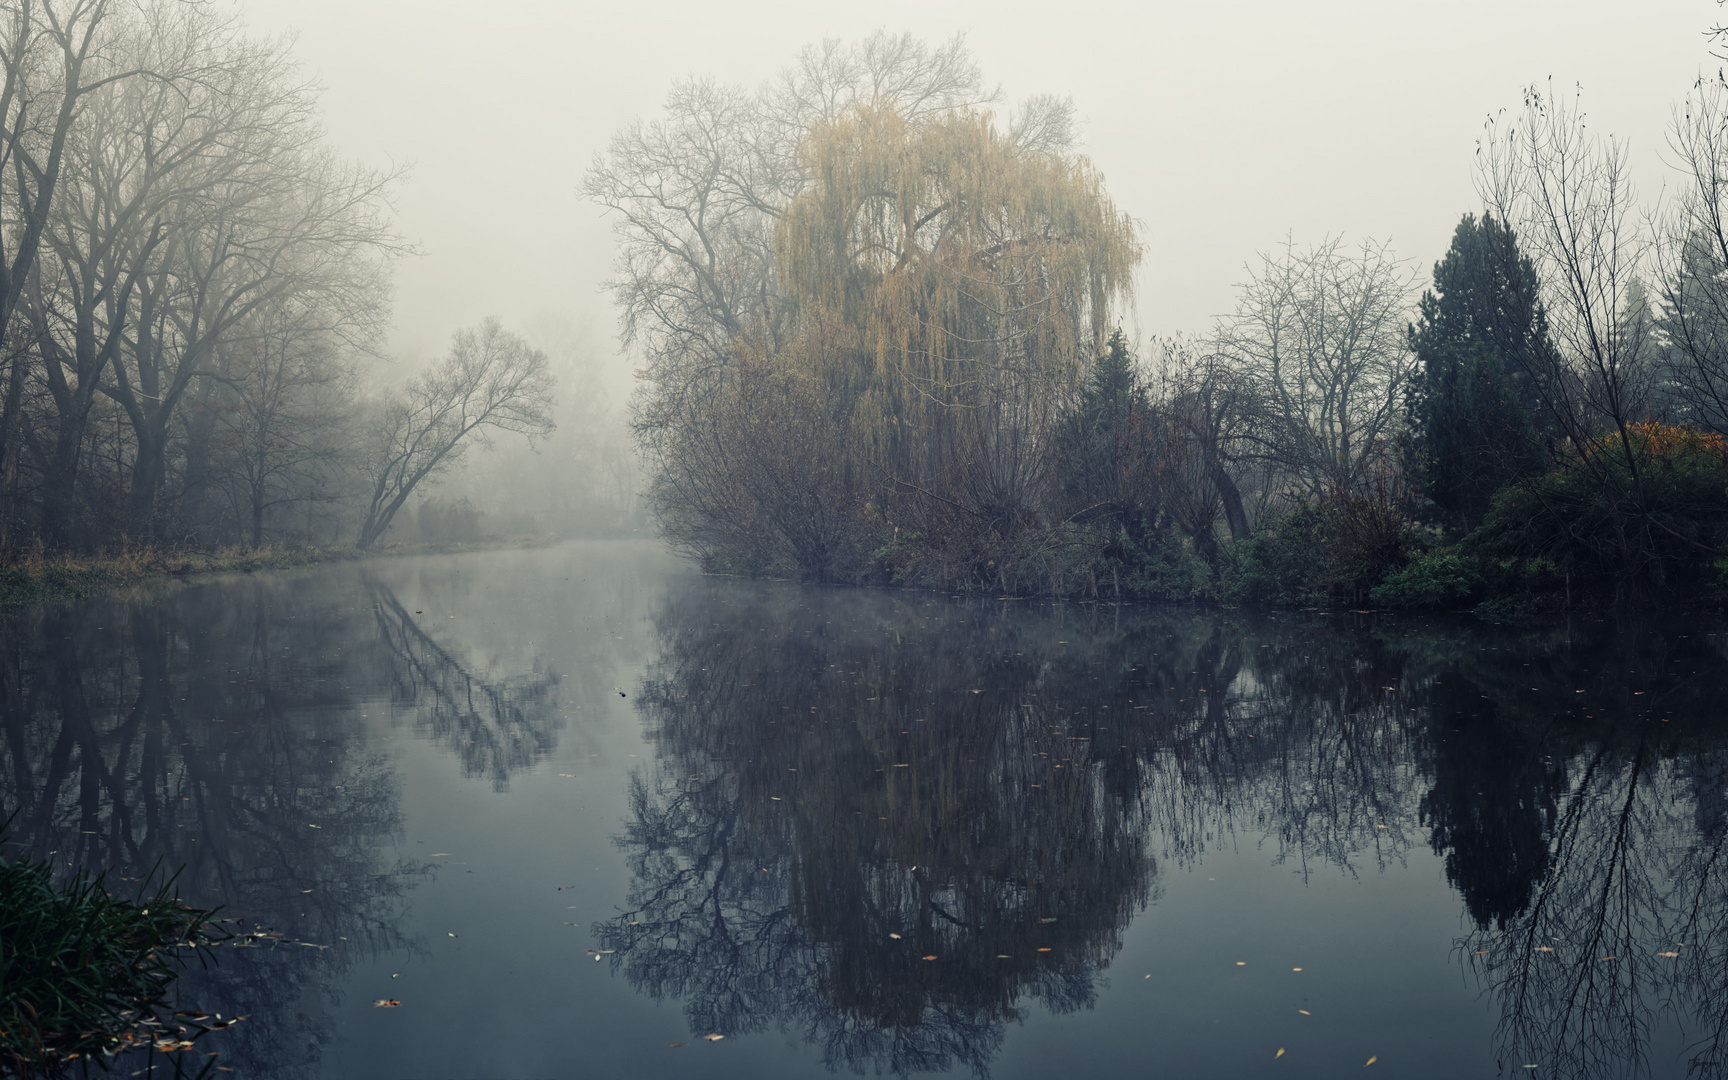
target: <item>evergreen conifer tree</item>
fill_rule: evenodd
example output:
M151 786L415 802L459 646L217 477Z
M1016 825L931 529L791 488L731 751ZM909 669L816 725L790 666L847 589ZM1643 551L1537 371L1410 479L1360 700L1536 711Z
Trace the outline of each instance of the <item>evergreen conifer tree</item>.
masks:
M1414 463L1425 490L1450 524L1468 528L1481 520L1496 489L1541 471L1545 468L1548 426L1532 377L1551 346L1533 262L1519 251L1515 234L1500 220L1466 213L1458 225L1446 257L1434 266L1434 289L1423 294L1410 338L1420 368L1410 390L1409 407Z

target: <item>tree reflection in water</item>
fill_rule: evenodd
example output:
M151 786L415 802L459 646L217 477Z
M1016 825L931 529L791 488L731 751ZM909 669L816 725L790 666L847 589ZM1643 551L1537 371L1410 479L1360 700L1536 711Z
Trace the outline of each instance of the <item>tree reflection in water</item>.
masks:
M1614 654L1625 634L1605 635L1601 649L1566 629L1517 638L1428 625L1356 626L1127 608L957 604L926 596L823 592L706 582L669 598L658 620L662 652L637 702L659 747L657 764L633 779L633 814L620 841L635 875L627 911L595 928L615 967L646 994L683 1000L693 1033L739 1034L784 1026L817 1045L828 1068L907 1073L965 1066L981 1074L1028 1003L1059 1012L1089 1007L1128 922L1157 894L1158 864L1197 865L1212 848L1250 840L1302 872L1375 872L1401 862L1413 842L1431 844L1479 930L1460 951L1500 1005L1504 1059L1551 1065L1563 1076L1608 1076L1639 1068L1642 1032L1665 1009L1705 1034L1698 1061L1713 1061L1728 1006L1728 883L1723 880L1724 759L1680 730L1708 739L1701 715L1677 726L1685 692L1670 677L1677 663L1721 693L1720 660L1692 657L1683 639L1644 634L1641 656ZM1626 669L1648 672L1667 724ZM1630 703L1611 723L1601 702Z
M413 711L415 732L435 742L460 760L464 777L489 777L495 790L506 790L511 774L532 766L555 747L563 722L555 706L556 675L541 671L487 678L476 675L457 653L426 632L385 584L368 577L367 588L380 640L391 658L388 667L391 702L395 708Z
M334 1029L332 988L358 957L415 947L398 928L406 892L431 871L423 863L387 857L401 826L398 783L358 717L390 697L415 710L415 730L461 755L464 770L502 781L555 741L558 722L545 676L487 682L468 673L456 653L403 624L401 606L386 585L370 580L364 607L339 583L276 575L191 587L153 603L111 598L0 622L0 819L16 810L7 841L63 866L105 869L121 880L185 866L178 883L186 900L317 946L220 948L212 968L193 967L182 980L184 999L208 1010L252 1018L208 1043L238 1075L280 1078L318 1075L320 1051Z
M1720 713L1725 669L1721 638L1625 624L1519 644L1528 679L1509 679L1508 665L1453 658L1522 753L1500 771L1533 778L1517 798L1545 821L1541 872L1532 875L1516 903L1476 913L1478 930L1458 946L1461 960L1500 1005L1499 1056L1509 1069L1535 1063L1551 1075L1588 1078L1650 1075L1656 1029L1670 1023L1685 1032L1688 1075L1728 1076L1728 820L1728 742ZM1476 874L1496 880L1493 851L1469 865ZM1541 703L1569 697L1577 702L1557 711ZM1459 883L1467 898L1482 888L1469 878ZM1478 791L1477 803L1492 807L1495 799Z

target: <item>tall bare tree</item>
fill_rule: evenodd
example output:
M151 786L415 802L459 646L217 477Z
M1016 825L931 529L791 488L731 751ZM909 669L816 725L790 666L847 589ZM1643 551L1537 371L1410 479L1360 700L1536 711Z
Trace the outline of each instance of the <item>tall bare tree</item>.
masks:
M8 227L0 237L0 328L9 327L34 265L61 178L67 142L91 95L144 71L115 57L126 30L116 31L112 0L9 0L0 6L0 69L5 79L0 88L0 210Z

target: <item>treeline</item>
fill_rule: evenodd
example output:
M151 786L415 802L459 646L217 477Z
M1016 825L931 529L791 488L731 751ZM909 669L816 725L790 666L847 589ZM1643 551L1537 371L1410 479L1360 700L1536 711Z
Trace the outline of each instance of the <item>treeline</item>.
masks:
M418 488L450 468L473 441L498 430L540 437L553 428L547 358L493 321L456 334L448 353L412 379L388 376L380 349L389 318L389 263L408 248L391 224L389 198L399 176L348 164L327 145L318 117L316 88L299 73L284 43L248 37L233 19L209 6L160 0L6 0L0 3L0 330L0 552L65 551L378 541Z
M1075 144L1071 104L1037 97L999 124L992 91L958 38L939 47L881 33L851 47L827 42L756 92L696 80L674 88L661 119L623 129L585 177L584 193L614 213L622 250L613 287L626 337L648 360L635 423L652 468L651 501L666 536L713 571L962 590L1312 605L1487 606L1491 614L1663 591L1721 597L1728 582L1728 248L1728 87L1700 80L1670 130L1684 188L1661 213L1645 213L1632 194L1624 147L1587 131L1576 106L1531 87L1522 111L1489 127L1478 155L1481 214L1465 214L1428 290L1385 244L1285 241L1248 268L1234 311L1197 339L1156 339L1139 350L1116 328L1141 251L1136 230Z

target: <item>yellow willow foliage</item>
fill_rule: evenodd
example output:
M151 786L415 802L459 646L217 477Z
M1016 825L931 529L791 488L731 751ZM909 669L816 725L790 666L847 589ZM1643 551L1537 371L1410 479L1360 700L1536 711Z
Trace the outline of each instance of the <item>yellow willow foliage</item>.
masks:
M920 428L953 408L992 410L999 426L1042 415L1101 349L1114 303L1123 298L1141 253L1132 222L1106 196L1101 178L1084 159L1017 151L1010 137L996 130L987 114L961 113L913 124L890 111L863 109L814 129L801 152L809 183L777 223L776 265L805 345L790 362L815 364L818 377L853 398L856 420Z

